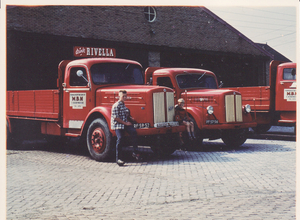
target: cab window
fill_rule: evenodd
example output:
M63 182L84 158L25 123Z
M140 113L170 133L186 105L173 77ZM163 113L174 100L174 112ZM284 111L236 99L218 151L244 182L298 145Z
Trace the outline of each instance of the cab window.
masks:
M283 71L283 79L286 80L296 80L296 69L294 68L285 68Z
M157 85L161 86L170 87L168 88L173 88L173 85L171 79L168 77L161 77L157 78Z
M144 82L143 73L142 69L139 65L127 63L97 63L92 66L90 70L91 72L91 76L93 83L97 85L108 84L131 84L142 85Z
M84 79L87 79L87 76L86 69L82 67L73 67L70 72L70 86L87 86L87 81ZM83 73L83 77L78 76L77 73L78 70L81 70Z

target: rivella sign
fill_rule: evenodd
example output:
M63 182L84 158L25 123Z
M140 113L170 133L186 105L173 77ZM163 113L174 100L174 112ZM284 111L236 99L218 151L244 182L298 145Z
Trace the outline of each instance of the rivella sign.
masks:
M97 57L99 58L104 57L115 58L116 56L116 50L113 48L104 48L94 47L90 47L74 46L73 49L73 53L74 57L80 57L84 58L93 57Z

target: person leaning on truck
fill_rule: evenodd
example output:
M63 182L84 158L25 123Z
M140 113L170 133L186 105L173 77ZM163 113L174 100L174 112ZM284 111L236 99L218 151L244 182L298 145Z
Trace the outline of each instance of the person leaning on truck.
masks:
M183 98L179 98L181 99L178 99L178 105L175 106L175 118L179 123L180 124L184 124L188 133L190 141L196 139L194 132L194 125L192 121L188 115L185 109L184 108L184 103L185 103Z
M130 136L131 142L134 150L132 156L138 160L140 160L140 155L138 154L137 137L137 133L132 123L136 120L130 115L130 110L126 107L124 102L127 98L127 91L125 90L120 90L119 93L119 100L112 106L111 123L111 129L115 131L117 136L116 151L116 161L119 166L123 166L125 163L122 157L122 150L125 134L126 131Z

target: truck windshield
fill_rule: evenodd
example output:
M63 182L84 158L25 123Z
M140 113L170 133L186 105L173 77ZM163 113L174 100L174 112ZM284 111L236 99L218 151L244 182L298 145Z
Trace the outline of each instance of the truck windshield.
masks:
M285 68L283 72L283 79L286 80L296 80L296 69L294 68Z
M91 68L91 75L93 83L97 85L104 84L128 84L126 83L133 84L143 84L144 80L143 79L143 75L141 67L137 65L125 63L97 63L99 64L94 64Z
M177 75L176 79L179 87L182 89L191 88L200 88L217 89L217 85L214 76L206 74L207 73L200 74L186 73L188 74L183 74Z

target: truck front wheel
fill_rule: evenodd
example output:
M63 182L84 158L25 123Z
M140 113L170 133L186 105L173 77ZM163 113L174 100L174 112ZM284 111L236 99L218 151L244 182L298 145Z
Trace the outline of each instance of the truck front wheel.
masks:
M223 130L222 133L222 139L223 141L227 146L228 147L232 148L241 146L247 140L248 130L249 129L240 129L236 130Z
M112 138L109 129L108 125L105 120L98 118L93 121L89 126L87 132L87 146L91 157L97 161L105 161L109 159L112 155L113 151L111 144L111 140Z

